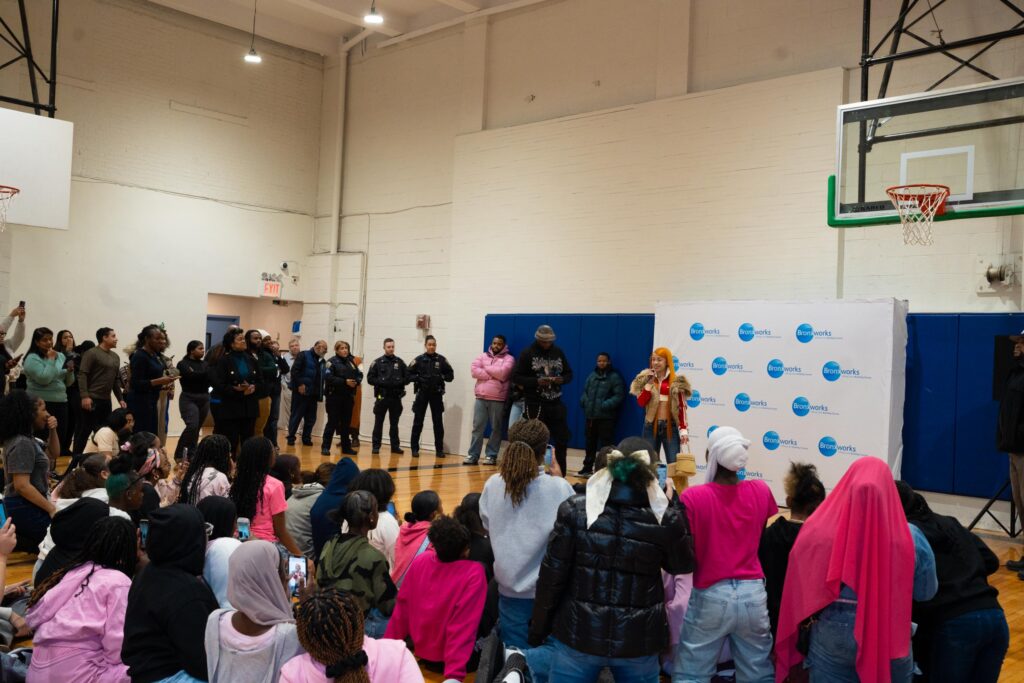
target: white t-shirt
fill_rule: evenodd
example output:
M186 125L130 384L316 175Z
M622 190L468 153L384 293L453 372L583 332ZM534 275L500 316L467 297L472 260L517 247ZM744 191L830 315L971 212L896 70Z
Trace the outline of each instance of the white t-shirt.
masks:
M38 553L38 562L44 560L50 551L55 545L52 539L50 529L48 529L46 535L40 545ZM82 493L82 498L95 498L109 504L108 494L104 488L95 488L87 490ZM57 512L67 508L80 499L74 498L69 499L63 498L59 498L54 501ZM109 515L116 517L121 517L131 522L130 516L126 512L112 506L111 505Z
M117 433L109 427L103 427L96 432L93 438L88 439L85 449L83 451L84 454L100 453L111 453L116 455L119 449L119 445Z

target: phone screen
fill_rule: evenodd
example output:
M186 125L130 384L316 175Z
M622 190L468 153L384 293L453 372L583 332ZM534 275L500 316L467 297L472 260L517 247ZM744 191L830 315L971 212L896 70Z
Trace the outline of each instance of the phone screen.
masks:
M550 444L546 447L544 459L544 463L546 467L550 467L552 464L554 452L554 448Z
M299 589L308 581L307 566L307 561L305 557L289 555L288 562L288 585L291 596L297 596Z
M6 510L1 500L0 502L0 526L6 523L7 517Z
M387 506L387 510L391 515L397 519L397 511L395 506L394 503L389 501L388 505Z
M238 518L237 522L238 536L238 540L243 542L249 540L250 536L250 523L248 518Z
M663 491L667 484L667 466L663 463L659 463L657 466L657 478L659 486Z
M141 540L141 547L145 550L147 543L147 538L148 534L149 524L148 520L142 519L139 523L140 536Z

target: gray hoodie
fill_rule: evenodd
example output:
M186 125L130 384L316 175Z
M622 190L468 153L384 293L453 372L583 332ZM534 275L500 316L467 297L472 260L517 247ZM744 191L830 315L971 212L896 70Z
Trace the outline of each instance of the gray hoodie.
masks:
M294 540L305 556L315 561L311 522L310 515L313 506L325 488L320 483L312 483L293 488L291 497L287 500L286 521L286 527Z

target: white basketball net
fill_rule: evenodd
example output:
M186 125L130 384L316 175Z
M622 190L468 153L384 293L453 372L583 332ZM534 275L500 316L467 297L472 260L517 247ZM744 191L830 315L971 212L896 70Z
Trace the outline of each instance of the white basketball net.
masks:
M0 233L5 230L7 222L7 212L14 199L19 192L18 188L0 186Z
M903 227L905 244L912 245L929 246L933 244L933 224L935 216L942 211L950 192L950 188L940 185L919 184L887 188L887 192L899 215Z

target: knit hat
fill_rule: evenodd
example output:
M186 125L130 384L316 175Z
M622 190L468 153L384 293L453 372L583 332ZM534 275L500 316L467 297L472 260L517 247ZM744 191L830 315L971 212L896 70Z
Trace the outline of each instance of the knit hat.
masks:
M542 342L554 342L556 338L555 332L550 325L540 325L537 329L535 335L535 340Z

